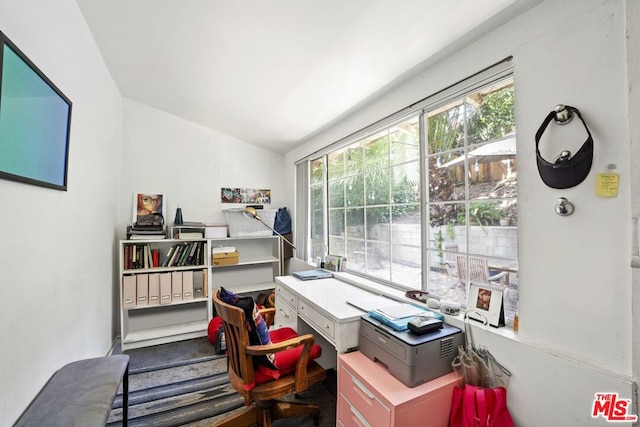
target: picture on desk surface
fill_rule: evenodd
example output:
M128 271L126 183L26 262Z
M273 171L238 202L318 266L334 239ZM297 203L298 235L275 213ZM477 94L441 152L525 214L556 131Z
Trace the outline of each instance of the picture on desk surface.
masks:
M475 314L471 312L468 317L472 319L484 322L496 327L504 325L503 289L484 284L471 283L469 289L467 306L478 310Z

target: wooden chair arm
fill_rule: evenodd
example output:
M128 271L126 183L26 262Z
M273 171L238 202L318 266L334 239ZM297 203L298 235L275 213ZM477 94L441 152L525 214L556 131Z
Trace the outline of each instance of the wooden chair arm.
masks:
M311 334L306 334L275 343L263 345L251 345L246 347L246 353L252 355L264 355L278 352L297 347L301 345L308 344L311 346L315 343L315 337Z
M297 347L303 345L304 347L299 358L296 363L295 378L295 392L297 393L308 389L308 382L307 367L312 348L315 342L315 337L311 334L306 334L283 341L266 345L252 345L246 347L246 353L252 355L265 355L270 353L274 353Z

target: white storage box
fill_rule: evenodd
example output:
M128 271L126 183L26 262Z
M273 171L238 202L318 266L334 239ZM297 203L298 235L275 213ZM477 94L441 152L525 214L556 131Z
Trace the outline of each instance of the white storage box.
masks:
M205 238L227 238L227 224L205 224Z
M273 235L273 231L256 219L250 217L246 217L243 213L244 209L231 209L226 211L228 227L229 237L250 237L269 236ZM259 209L257 213L261 220L273 228L277 210Z

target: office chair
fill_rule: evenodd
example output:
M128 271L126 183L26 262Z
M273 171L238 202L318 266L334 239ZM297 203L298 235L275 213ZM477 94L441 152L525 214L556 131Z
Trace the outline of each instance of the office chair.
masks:
M269 332L272 343L265 345L251 345L245 309L223 302L220 297L221 288L213 294L213 301L217 315L222 318L227 348L227 369L231 385L244 399L245 408L215 423L214 426L224 426L235 427L259 425L265 427L271 426L274 419L311 415L318 426L320 409L318 405L279 401L277 399L293 393L297 394L305 390L311 385L324 380L326 376L325 370L313 360L321 355L321 348L316 344L313 334L299 335L291 328L281 328ZM279 377L276 379L265 374L254 362L254 357L265 356L271 353L275 353L275 364L279 369Z

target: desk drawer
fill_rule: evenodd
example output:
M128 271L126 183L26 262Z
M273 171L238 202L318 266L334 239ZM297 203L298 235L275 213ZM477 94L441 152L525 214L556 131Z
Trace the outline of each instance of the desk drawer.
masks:
M276 311L275 316L274 327L277 329L284 327L290 327L295 330L297 330L297 314L294 308L290 307L284 300L280 295L277 295L275 301L275 307Z
M333 338L335 337L335 325L334 321L328 318L304 302L302 301L298 301L298 313L303 316L310 321L322 331L330 337Z
M371 425L365 417L352 405L346 399L341 393L338 397L337 408L337 421L338 425L346 427L371 427Z
M295 310L297 306L297 296L281 285L280 284L276 284L275 292L276 290L276 296L281 297L282 301L286 302L289 306Z
M372 390L341 364L340 367L339 383L338 388L340 397L345 399L345 402L341 402L342 406L339 410L341 419L345 425L360 425L357 421L362 423L362 419L366 420L371 426L386 426L390 425L391 419L391 411L378 398Z

